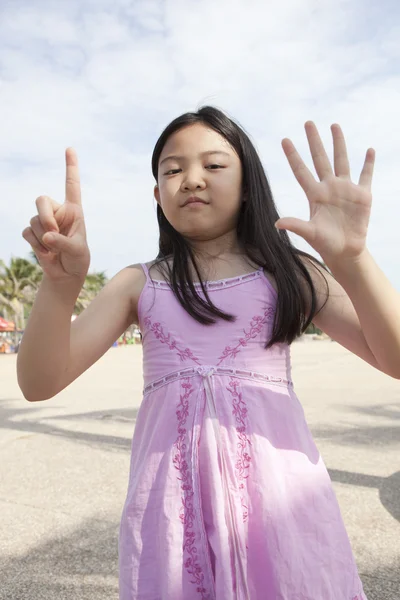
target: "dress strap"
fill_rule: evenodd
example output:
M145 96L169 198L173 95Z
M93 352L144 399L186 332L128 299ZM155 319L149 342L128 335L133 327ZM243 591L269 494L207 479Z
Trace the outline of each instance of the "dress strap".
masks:
M146 264L144 263L140 263L141 266L143 270L146 277L146 281L149 282L151 278L150 277L149 270Z
M263 268L261 268L260 271L261 275L267 286L271 292L274 298L277 298L277 292L273 286L271 282L265 272Z

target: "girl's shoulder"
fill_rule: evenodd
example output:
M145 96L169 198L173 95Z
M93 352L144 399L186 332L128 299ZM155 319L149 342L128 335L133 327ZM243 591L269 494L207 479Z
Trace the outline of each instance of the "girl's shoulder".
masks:
M160 262L155 259L148 262L132 264L125 268L121 273L125 271L125 282L131 298L132 313L135 324L138 322L138 307L139 299L144 288L148 277L149 277L153 280L158 280L165 281L165 277L162 272L159 266Z
M155 259L144 264L148 272L151 279L161 281L165 281L166 279L162 269L159 265L168 264L172 267L172 258L170 261L169 259L161 261Z
M140 296L146 283L146 274L141 263L136 263L127 266L118 272L106 286L110 288L110 292L113 291L117 292L121 302L122 302L124 297L128 303L130 315L129 321L136 324L138 319L137 310Z

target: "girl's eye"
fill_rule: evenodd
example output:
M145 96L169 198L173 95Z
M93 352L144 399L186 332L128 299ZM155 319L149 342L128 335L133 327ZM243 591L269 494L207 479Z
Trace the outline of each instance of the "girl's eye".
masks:
M180 169L174 169L176 170L171 170L165 173L165 175L175 174L176 173L180 171ZM208 165L207 168L211 167L224 168L221 165L213 164L212 165ZM214 168L213 170L215 170Z

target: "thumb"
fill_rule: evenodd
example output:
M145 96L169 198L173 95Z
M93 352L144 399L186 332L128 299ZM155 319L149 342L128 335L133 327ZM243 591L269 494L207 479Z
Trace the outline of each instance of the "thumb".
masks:
M71 240L71 238L53 231L51 232L47 232L44 234L42 239L45 244L52 250L62 252L60 251L66 252L72 254L76 253L76 243Z
M307 241L312 237L312 229L309 221L305 221L296 218L288 217L277 219L274 225L279 230L281 229L290 231L302 237Z

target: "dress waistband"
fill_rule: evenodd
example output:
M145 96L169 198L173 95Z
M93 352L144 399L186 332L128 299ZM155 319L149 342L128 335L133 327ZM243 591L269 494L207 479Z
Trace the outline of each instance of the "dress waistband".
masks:
M261 382L277 384L278 385L293 387L293 382L284 378L249 370L211 365L203 365L196 367L190 367L180 370L171 373L146 385L143 391L144 395L175 380L199 375L206 378L216 375L227 375L247 379L253 379Z

